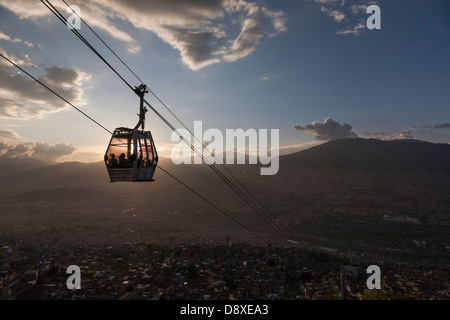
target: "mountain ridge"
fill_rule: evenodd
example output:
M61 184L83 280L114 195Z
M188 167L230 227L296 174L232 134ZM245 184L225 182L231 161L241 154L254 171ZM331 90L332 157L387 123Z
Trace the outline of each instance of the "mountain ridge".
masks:
M429 239L433 234L447 240L445 233L450 222L450 174L449 170L450 146L426 143L388 142L364 139L342 139L328 142L297 153L280 156L280 171L274 176L260 176L260 165L226 165L228 169L290 230L306 241L319 241L323 245L346 244L368 237ZM154 182L136 183L110 183L104 162L87 163L73 162L36 167L26 161L0 161L0 166L8 162L13 169L0 171L0 198L2 205L0 216L0 234L6 235L16 232L22 237L35 237L47 230L52 236L60 230L74 229L73 234L59 233L60 238L69 241L82 240L84 236L92 240L115 241L158 240L168 234L175 234L186 239L221 238L225 232L242 236L242 228L157 168ZM211 172L208 165L175 165L166 157L160 161L161 166L181 181L244 224L266 237L277 238L267 224L221 180Z

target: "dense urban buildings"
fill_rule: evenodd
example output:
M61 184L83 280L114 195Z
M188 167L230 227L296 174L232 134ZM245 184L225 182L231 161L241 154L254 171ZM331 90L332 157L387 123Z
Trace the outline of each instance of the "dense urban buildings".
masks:
M368 290L366 284L367 276L366 269L376 258L371 255L338 254L324 251L312 251L290 247L273 249L280 261L274 265L267 264L268 252L267 248L242 244L216 245L191 244L187 245L159 246L146 243L99 248L89 247L46 246L38 249L6 242L1 247L0 274L0 287L1 299L137 299L152 300L165 299L202 300L265 299L274 300L383 299L446 300L450 298L449 281L450 269L431 264L427 266L396 262L390 258L378 262L382 273L382 289ZM69 290L66 283L69 276L66 272L67 266L77 264L81 270L81 289Z

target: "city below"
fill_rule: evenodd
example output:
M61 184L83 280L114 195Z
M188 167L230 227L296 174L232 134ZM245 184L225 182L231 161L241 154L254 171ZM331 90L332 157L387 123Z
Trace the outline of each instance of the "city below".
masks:
M0 266L0 299L66 300L70 299L141 300L293 300L448 300L450 296L448 282L450 269L434 265L423 265L397 262L389 257L382 261L369 254L337 254L324 251L312 251L291 247L273 248L270 256L267 248L243 244L213 245L190 244L186 245L161 246L149 244L130 244L117 247L68 247L48 246L37 248L2 241ZM377 260L381 271L382 289L367 289L366 281L369 276L365 269ZM71 274L66 272L69 265L79 265L81 272L81 288L70 290L66 283ZM276 262L269 259L276 256Z

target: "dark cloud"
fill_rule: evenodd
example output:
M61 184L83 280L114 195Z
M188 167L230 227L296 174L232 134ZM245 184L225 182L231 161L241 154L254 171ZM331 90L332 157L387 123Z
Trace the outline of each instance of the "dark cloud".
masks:
M60 158L72 154L76 149L73 144L65 143L61 143L53 145L50 145L46 143L36 142L27 142L21 143L14 145L7 143L4 140L0 139L0 158L28 158L37 159L41 160L45 162L54 162Z
M63 101L35 81L31 79L26 75L15 70L13 66L2 59L0 66L0 86L2 93L2 97L0 97L0 117L25 119L33 117L38 117L44 113L54 112L69 107ZM45 69L45 74L38 79L49 86L56 92L68 100L77 105L83 105L83 83L89 79L89 76L81 72L68 68L58 66L54 66ZM10 55L9 58L22 67L31 67L35 65L28 56ZM0 51L4 54L6 53L0 47Z
M174 44L184 58L186 63L194 68L200 68L205 65L220 62L218 56L226 50L226 43L222 36L211 32L194 32L187 30L170 29L170 31L174 40L173 44Z
M139 0L109 0L107 4L119 9L136 14L134 15L142 14L159 16L164 17L168 16L183 19L189 18L190 19L196 19L210 17L215 17L221 15L220 9L223 1L221 0L169 0L171 1L163 0L149 0L145 1ZM95 0L91 2L101 3L103 1Z
M0 154L1 154L0 158L26 158L30 157L30 152L33 148L33 144L31 143L24 143L16 145L12 145L2 142L0 145Z
M443 124L439 124L431 126L422 126L422 128L435 129L439 129L450 128L450 123L441 123Z
M78 72L72 69L59 66L54 66L46 69L46 75L42 76L40 79L53 86L70 86L77 82L80 76Z
M348 124L341 125L340 123L336 121L331 118L326 118L323 123L318 122L314 122L307 124L304 128L300 125L293 125L292 130L306 132L315 135L317 139L321 140L326 141L344 138L355 138L359 137L352 131L352 126Z

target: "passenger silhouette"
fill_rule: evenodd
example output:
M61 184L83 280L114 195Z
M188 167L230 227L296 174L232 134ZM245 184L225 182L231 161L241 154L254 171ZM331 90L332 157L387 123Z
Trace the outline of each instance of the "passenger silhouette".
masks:
M111 159L109 159L109 166L117 166L118 162L116 158L115 160L115 154L111 154Z

